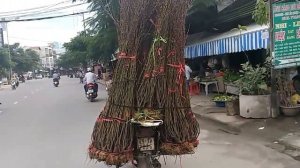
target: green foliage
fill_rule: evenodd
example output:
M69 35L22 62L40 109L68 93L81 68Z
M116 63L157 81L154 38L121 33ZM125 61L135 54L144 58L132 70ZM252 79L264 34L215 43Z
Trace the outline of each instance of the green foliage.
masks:
M11 59L12 63L12 70L18 73L29 71L31 71L37 68L39 68L39 62L40 60L38 55L35 51L31 50L25 50L19 46L19 43L16 43L10 46Z
M3 48L0 48L0 76L7 75L6 73L6 69L10 68L9 67L10 62L9 61L8 51Z
M268 24L269 22L269 12L267 4L268 3L263 0L258 0L257 4L256 5L255 9L253 13L253 18L257 24L262 25Z
M238 98L235 96L221 95L216 95L218 96L214 96L212 100L213 101L222 101L223 102L236 100Z
M270 69L269 64L270 66L271 59L268 58L264 64L262 65L253 66L248 62L247 62L244 64L242 64L242 70L240 70L241 75L240 78L236 83L239 85L241 93L243 94L250 95L260 95L267 94L268 92L267 81Z
M0 49L0 72L3 76L6 68L6 71L11 66L13 71L20 73L22 72L31 71L34 69L39 68L39 62L40 60L38 55L35 51L31 50L25 50L19 46L19 43L15 43L15 44L9 46L11 57L11 62L9 61L8 46L5 46L5 48Z
M225 82L232 83L236 81L240 78L240 74L236 72L232 71L228 69L224 72L224 80Z

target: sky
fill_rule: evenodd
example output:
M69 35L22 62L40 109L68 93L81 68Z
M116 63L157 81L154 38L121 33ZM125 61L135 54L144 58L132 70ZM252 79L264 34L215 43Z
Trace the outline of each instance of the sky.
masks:
M58 42L62 44L66 42L69 42L71 38L75 37L79 32L83 30L83 15L78 15L76 16L72 16L66 17L47 20L38 21L20 22L9 22L7 25L9 44L17 43L17 42L21 44L21 46L45 46L49 43L54 42ZM79 6L75 6L61 11L56 11L52 13L47 13L40 15L24 16L17 18L10 13L4 13L13 11L22 12L28 14L26 10L39 7L45 7L42 9L38 9L40 13L40 11L45 11L49 10L49 6L52 6L52 8L59 8L67 6L74 5L70 0L0 0L0 19L6 18L6 20L13 19L22 19L38 17L53 16L74 13L83 11L87 11L88 4L84 4ZM7 44L6 32L4 32L4 40ZM85 14L86 19L90 14ZM75 4L83 3L79 2Z

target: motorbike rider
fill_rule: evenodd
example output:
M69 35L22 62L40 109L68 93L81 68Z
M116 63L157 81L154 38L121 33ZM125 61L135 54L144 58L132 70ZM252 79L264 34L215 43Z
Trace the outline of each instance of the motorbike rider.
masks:
M78 75L80 79L80 83L83 83L83 77L84 79L83 73L84 72L80 71L79 70Z
M94 86L94 91L97 92L98 92L98 84L96 83L97 77L92 71L92 68L87 68L87 74L86 72L84 79L83 79L84 81L84 85L85 83L84 88L86 94L87 90L87 85L91 83L94 84L95 88Z
M58 73L55 71L54 70L53 77L53 82L58 81L59 81L60 78Z
M14 84L17 88L19 84L18 78L16 74L13 74L11 78L11 84Z

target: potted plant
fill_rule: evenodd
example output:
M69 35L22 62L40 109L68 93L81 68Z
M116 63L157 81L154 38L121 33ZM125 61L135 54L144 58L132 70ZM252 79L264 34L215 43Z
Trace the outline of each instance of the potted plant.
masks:
M249 62L242 64L242 68L240 78L237 82L238 86L239 84L240 92L239 100L240 106L240 116L247 118L267 118L271 117L271 99L270 92L267 85L267 81L269 77L270 73L270 67L271 59L267 58L263 65L252 66Z
M237 84L235 82L240 78L240 74L231 70L226 70L224 74L224 80L226 93L228 93L238 95L239 93L239 88Z
M287 70L286 69L282 69L284 70L279 71L277 81L278 91L279 99L280 109L283 114L287 116L294 116L300 113L300 108L299 101L300 97L296 90L294 88L292 84L293 82L289 79L288 78ZM297 80L299 81L299 79L293 79L295 80L295 84L297 85Z
M215 102L217 107L224 107L226 106L226 102L231 101L235 98L233 96L225 95L216 95L218 96L214 96L212 100L213 101Z

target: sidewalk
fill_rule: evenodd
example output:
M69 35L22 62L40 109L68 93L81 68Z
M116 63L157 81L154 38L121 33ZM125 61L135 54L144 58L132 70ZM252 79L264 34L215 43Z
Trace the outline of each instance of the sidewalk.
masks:
M12 86L8 85L0 85L0 91L7 89L8 89Z
M252 122L253 122L253 119L246 119L239 116L228 116L226 113L226 108L218 107L216 107L215 103L212 101L213 95L206 96L204 95L201 95L197 96L192 96L191 101L191 105L192 109L196 116L207 119L226 125L230 127L238 128L247 123Z
M266 142L266 146L271 148L279 152L287 154L295 159L300 161L300 115L293 117L289 117L281 116L277 118L263 119L246 119L239 116L227 116L225 108L216 107L214 102L210 100L212 100L213 95L208 96L202 95L197 96L192 96L191 101L191 105L192 109L196 116L200 118L205 119L212 121L221 126L220 130L232 134L237 135L242 134L253 137L256 139L260 139Z

